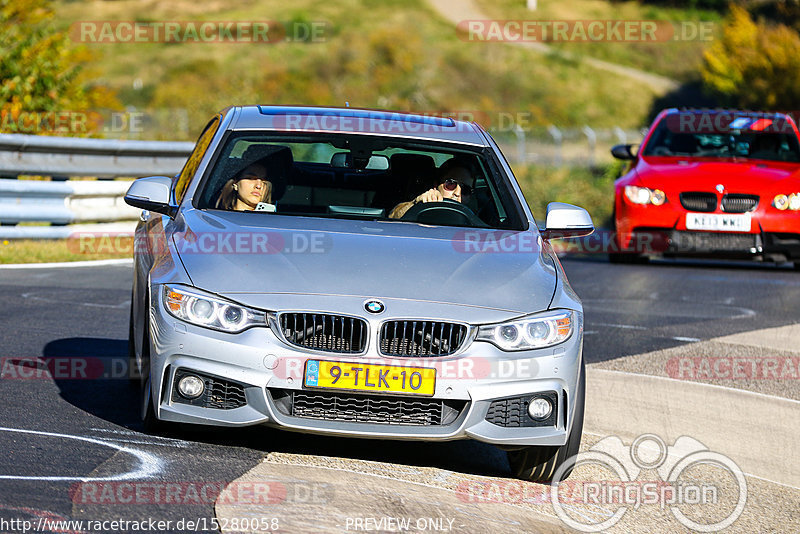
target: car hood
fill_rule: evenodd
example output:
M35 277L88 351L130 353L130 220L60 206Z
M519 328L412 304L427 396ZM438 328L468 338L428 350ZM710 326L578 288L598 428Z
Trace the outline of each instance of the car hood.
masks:
M703 160L667 157L648 157L640 160L636 168L637 185L652 187L666 187L679 188L683 190L714 191L717 185L721 184L730 192L748 192L756 194L762 193L765 186L770 187L788 180L798 181L800 165L796 163L774 162L759 160L702 159Z
M484 246L478 254L463 243L480 235L482 244L491 243L502 233L497 231L431 227L409 223L278 216L273 214L188 210L177 219L172 241L195 287L221 294L289 293L311 295L333 295L405 299L490 308L523 314L547 309L553 297L558 277L552 259L537 246L538 236L535 232L502 232L506 246ZM528 245L507 246L523 242Z

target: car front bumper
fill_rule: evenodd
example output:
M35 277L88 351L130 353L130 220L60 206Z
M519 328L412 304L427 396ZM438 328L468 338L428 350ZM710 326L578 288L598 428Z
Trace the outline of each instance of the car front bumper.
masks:
M267 425L292 431L366 438L439 441L469 439L510 447L534 445L559 446L565 444L575 413L575 400L582 355L582 321L578 321L573 336L557 346L529 351L505 352L486 342L473 341L463 350L450 357L432 358L403 358L383 356L371 348L362 356L339 354L322 354L286 344L268 327L256 327L237 334L229 334L199 327L180 321L165 312L157 299L150 303L151 375L154 406L158 418L167 421L225 426ZM303 372L307 359L437 368L435 390L432 396L387 395L370 392L327 391L311 390L303 385ZM452 415L437 424L398 424L389 417L384 422L346 421L294 415L286 399L296 392L306 392L321 398L336 395L360 401L366 395L380 395L380 401L391 409L423 403L441 403ZM231 409L190 404L175 391L175 373L190 372L215 379L222 391L236 391L237 403ZM554 415L544 423L532 422L518 400L539 394L549 395L555 403ZM517 413L509 421L486 415L497 412L498 405L510 406ZM325 414L323 404L316 413ZM521 421L522 426L507 426ZM453 316L440 319L456 321Z
M632 204L625 200L617 199L615 252L645 254L665 254L692 256L765 257L777 260L800 260L800 218L792 212L781 212L763 206L751 213L751 228L749 232L703 231L689 230L686 225L687 210L674 203L657 206ZM718 216L724 214L717 211Z

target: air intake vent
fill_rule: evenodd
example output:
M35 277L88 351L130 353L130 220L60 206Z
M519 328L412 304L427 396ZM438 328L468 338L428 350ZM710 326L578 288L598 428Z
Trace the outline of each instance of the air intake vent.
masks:
M301 418L358 423L413 426L439 426L452 424L462 414L469 401L461 400L438 400L413 397L362 395L308 391L267 389L271 396L279 412L283 414Z
M680 201L682 206L689 211L700 212L712 212L716 210L717 202L717 197L714 193L694 192L685 192L680 194Z
M232 381L199 373L185 369L178 369L175 373L172 401L184 404L189 404L206 408L227 409L235 409L247 404L246 397L243 385ZM199 377L204 383L203 393L195 399L185 399L178 390L178 383L185 375L193 375Z
M291 344L306 348L322 351L340 353L360 353L365 350L367 339L367 326L365 321L354 317L314 313L284 313L279 316L279 324L285 338Z
M467 327L459 324L433 321L424 321L404 320L402 321L389 321L383 324L380 335L380 352L386 355L397 356L443 356L455 353L460 348L467 336Z
M755 195L733 194L727 194L722 199L722 208L725 212L734 213L744 213L754 211L758 205L759 197Z

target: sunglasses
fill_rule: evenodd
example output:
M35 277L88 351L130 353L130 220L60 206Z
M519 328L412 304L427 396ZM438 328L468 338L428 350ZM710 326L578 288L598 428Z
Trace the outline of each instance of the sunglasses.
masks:
M447 191L454 191L460 184L461 188L462 195L467 195L471 194L472 190L471 186L469 186L463 183L453 179L448 179L443 182L443 188Z

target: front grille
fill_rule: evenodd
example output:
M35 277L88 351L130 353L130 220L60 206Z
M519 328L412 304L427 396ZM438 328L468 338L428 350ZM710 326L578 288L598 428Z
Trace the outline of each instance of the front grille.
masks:
M759 234L716 232L705 232L673 231L670 236L668 251L673 252L691 253L696 252L736 252L751 253L753 249L761 248Z
M734 213L744 213L754 211L758 205L759 197L755 195L733 194L724 195L721 202L722 208L725 212Z
M206 408L227 409L238 408L247 404L244 388L244 385L231 381L198 373L184 369L178 369L175 374L172 396L172 401ZM205 387L202 395L194 399L185 399L178 390L178 384L181 378L189 374L197 376L204 381Z
M359 353L365 350L367 339L367 325L365 321L354 317L314 313L284 313L279 316L280 327L284 336L289 343L303 347L321 351L343 353Z
M530 427L555 426L558 419L558 406L557 402L558 396L556 392L545 392L519 397L509 398L491 401L485 420L498 426L505 427ZM554 409L546 419L540 421L532 419L527 412L529 402L536 397L546 397L551 403Z
M444 401L425 398L367 395L353 395L345 393L334 393L303 390L278 390L270 389L269 391L278 410L285 415L302 418L349 422L393 425L438 426L450 424L457 419L467 405L467 401Z
M397 356L443 356L452 354L458 350L466 339L467 335L467 327L460 324L432 321L401 320L403 321L389 321L383 324L380 334L380 352L386 355Z
M686 210L697 212L712 212L716 210L717 202L717 197L714 193L694 192L684 192L679 195L681 204Z

